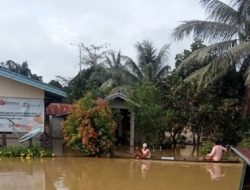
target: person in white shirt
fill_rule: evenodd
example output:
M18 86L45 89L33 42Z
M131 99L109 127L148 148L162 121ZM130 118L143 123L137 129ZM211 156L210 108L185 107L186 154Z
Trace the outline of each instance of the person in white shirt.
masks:
M146 143L143 143L142 149L141 150L137 150L139 151L135 154L136 158L145 159L147 159L151 158L151 152L149 148L148 148Z

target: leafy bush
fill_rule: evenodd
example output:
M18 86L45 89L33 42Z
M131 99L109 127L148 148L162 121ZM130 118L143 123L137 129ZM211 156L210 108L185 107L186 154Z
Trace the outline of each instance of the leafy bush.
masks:
M163 109L161 101L155 85L151 83L145 83L143 84L134 86L130 94L129 98L134 102L139 105L132 104L134 103L129 103L130 108L135 112L135 120L136 126L135 130L137 138L137 143L147 142L149 144L162 144L164 140L165 128L166 124L165 113Z
M16 147L12 147L0 148L0 157L17 157L34 158L45 157L49 157L54 156L54 152L53 154L52 151L46 150L42 148L38 147L27 148L25 147L18 146Z
M211 151L213 147L213 142L209 140L204 142L203 141L201 148L200 149L200 153L201 155L205 155L211 152Z
M111 111L106 101L100 99L95 101L92 94L88 93L84 98L82 98L75 103L71 112L68 116L66 120L63 124L63 128L64 140L67 146L72 149L81 151L91 156L99 156L107 154L112 152L113 145L114 141L114 133L116 128L116 124L113 119Z
M238 146L241 148L250 148L250 137L247 137L245 138L240 142Z

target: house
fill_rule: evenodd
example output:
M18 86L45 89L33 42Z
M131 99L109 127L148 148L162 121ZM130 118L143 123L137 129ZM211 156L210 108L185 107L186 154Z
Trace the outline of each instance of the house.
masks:
M131 151L132 153L135 142L136 137L134 119L135 119L134 112L130 109L129 104L135 105L136 107L140 107L138 104L132 101L124 94L120 92L115 92L105 97L105 99L109 104L111 108L117 110L115 111L119 112L120 117L118 122L117 120L117 126L116 137L117 141L116 144L118 145L122 145L129 146L131 147ZM48 115L49 119L49 127L51 130L51 136L54 138L62 138L62 135L61 122L65 120L68 114L72 108L72 105L68 104L55 103L51 103L50 105L46 107L46 115Z
M66 97L66 93L60 89L51 86L47 84L24 76L0 67L0 132L2 135L2 145L6 147L6 144L17 144L20 136L25 134L31 131L35 128L38 128L40 132L44 132L45 122L45 113L44 111L46 106L53 102L60 102Z

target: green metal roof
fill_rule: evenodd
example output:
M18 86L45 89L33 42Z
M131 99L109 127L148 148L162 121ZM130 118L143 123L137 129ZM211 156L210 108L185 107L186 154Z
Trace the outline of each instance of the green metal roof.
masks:
M10 79L33 87L38 88L45 91L59 96L66 97L66 93L62 90L58 88L54 87L40 81L35 80L25 76L19 74L14 72L10 71L7 69L0 67L0 77L2 77Z

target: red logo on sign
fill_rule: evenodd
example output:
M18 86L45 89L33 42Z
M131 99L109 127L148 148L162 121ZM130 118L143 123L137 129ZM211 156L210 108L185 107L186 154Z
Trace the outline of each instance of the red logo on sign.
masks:
M2 99L0 99L0 105L5 105L5 101Z

